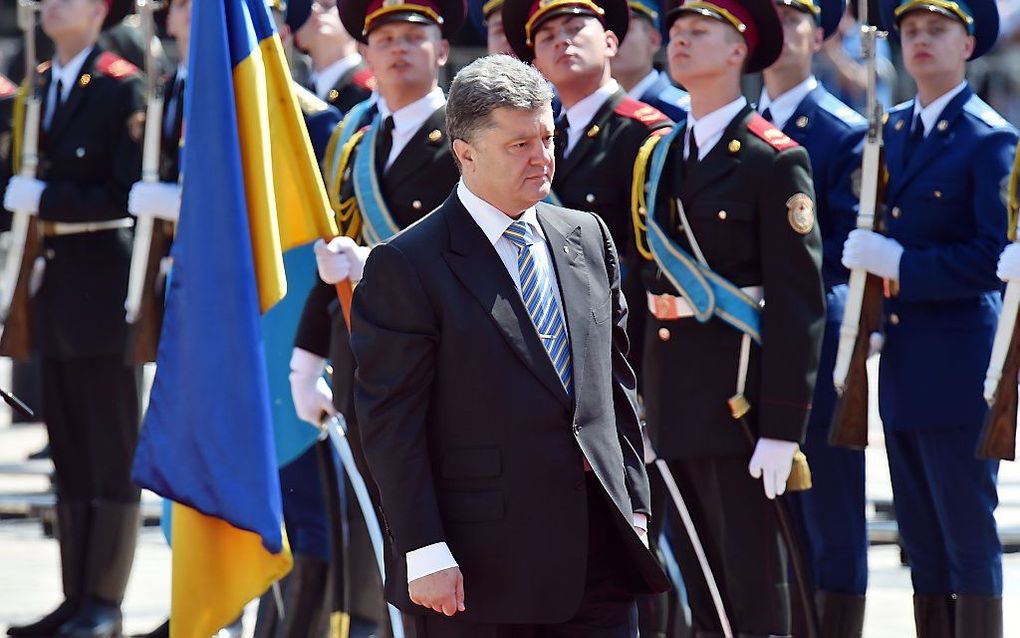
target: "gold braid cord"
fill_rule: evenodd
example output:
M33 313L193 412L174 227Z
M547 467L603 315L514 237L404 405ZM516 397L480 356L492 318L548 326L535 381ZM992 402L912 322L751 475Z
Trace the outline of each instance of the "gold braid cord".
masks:
M1018 144L1014 160L1012 171L1009 178L1008 187L1007 213L1008 215L1008 237L1010 241L1015 241L1018 221L1018 217L1020 217L1020 187L1020 144Z
M29 89L28 80L25 80L20 86L16 94L13 110L13 142L11 152L12 170L12 174L16 175L20 172L24 134L26 105Z
M364 136L364 129L354 133L341 149L335 167L331 159L336 156L336 147L343 132L344 126L342 122L334 131L330 139L325 153L326 163L323 168L323 173L326 177L327 192L338 228L342 234L361 243L361 218L356 197L352 196L345 200L341 200L341 191L344 180L344 175L348 169L353 151Z
M642 257L649 261L653 260L653 256L647 242L647 225L646 221L647 209L646 183L648 170L652 153L663 136L659 134L654 134L647 138L638 151L635 161L632 174L631 208L636 247Z

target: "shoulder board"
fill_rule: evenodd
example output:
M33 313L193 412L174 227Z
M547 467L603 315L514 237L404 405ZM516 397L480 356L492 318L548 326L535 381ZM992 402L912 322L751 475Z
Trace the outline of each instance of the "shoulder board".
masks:
M355 73L352 77L352 82L356 85L371 91L375 91L377 86L376 79L372 71L368 68L363 68Z
M778 151L782 151L800 146L793 140L779 129L759 115L755 113L747 125L748 130Z
M50 69L51 65L51 60L47 60L37 65L36 71L41 74L46 72Z
M668 124L672 121L664 114L657 109L642 102L633 99L629 97L625 97L614 107L614 112L618 114L641 123L649 127Z
M690 105L690 97L688 93L674 86L668 85L660 94L660 99L679 107L689 111Z
M105 50L96 61L95 69L105 75L116 79L120 79L134 74L138 72L138 68L133 64L111 52Z
M888 109L887 114L893 114L908 110L908 109L913 110L913 100L908 100L892 107Z
M823 110L829 113L839 120L849 125L866 125L867 121L864 117L842 102L834 96L826 92L822 95L818 101L819 107Z
M309 90L292 81L292 85L296 98L303 113L307 115L315 114L326 110L329 108L328 104L319 98Z
M974 94L963 106L964 111L982 121L990 127L995 129L1007 127L1008 122L986 103Z
M0 98L7 98L13 95L17 90L17 86L6 77L0 74Z

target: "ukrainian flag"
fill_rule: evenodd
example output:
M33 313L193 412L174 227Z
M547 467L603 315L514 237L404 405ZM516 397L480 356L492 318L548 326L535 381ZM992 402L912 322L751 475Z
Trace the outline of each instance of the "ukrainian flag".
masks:
M173 573L170 634L175 638L207 638L238 616L244 605L289 571L292 562L282 527L282 513L260 316L287 294L283 252L319 237L336 234L300 109L291 89L291 80L280 42L264 0L205 0L192 4L191 47L185 101L186 141L183 152L182 212L173 251L174 264L150 402L135 459L134 481L174 502L172 527Z

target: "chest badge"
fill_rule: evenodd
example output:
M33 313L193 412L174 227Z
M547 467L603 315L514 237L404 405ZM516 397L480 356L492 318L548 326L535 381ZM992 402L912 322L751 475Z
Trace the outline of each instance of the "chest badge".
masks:
M786 203L788 210L788 220L794 231L800 234L805 235L811 231L814 225L815 214L814 213L814 205L812 200L806 193L797 193L790 198Z

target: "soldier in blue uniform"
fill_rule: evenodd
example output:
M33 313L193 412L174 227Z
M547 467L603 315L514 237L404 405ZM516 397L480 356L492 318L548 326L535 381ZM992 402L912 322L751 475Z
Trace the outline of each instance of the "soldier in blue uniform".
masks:
M843 242L855 226L862 147L867 121L828 92L811 73L813 57L821 48L824 40L836 32L845 4L843 0L776 0L784 31L784 49L777 61L763 71L764 83L758 107L763 117L807 150L811 161L818 224L823 244L822 274L826 292L827 316L818 376L803 449L812 467L812 489L790 495L801 528L806 552L810 558L823 635L829 638L859 637L863 631L864 599L867 583L867 533L865 515L864 451L829 446L828 435L836 398L831 379L847 291L848 272L840 263Z
M906 68L918 85L917 97L892 109L884 126L887 224L884 235L864 229L850 232L841 261L849 268L861 268L888 280L884 340L880 368L879 397L901 541L911 568L917 636L1002 636L1002 552L995 523L997 462L977 459L974 452L987 407L982 397L982 387L1001 303L995 262L1006 240L1007 218L1004 195L1017 139L1017 131L978 98L965 80L966 62L985 53L997 38L998 16L994 0L949 3L938 0L891 0L882 4L886 24L897 27Z
M653 67L654 58L662 46L661 24L658 3L651 0L629 0L630 22L626 37L621 41L617 54L611 61L612 77L617 81L630 97L654 107L676 122L683 119L689 106L689 95L673 84L667 74Z

